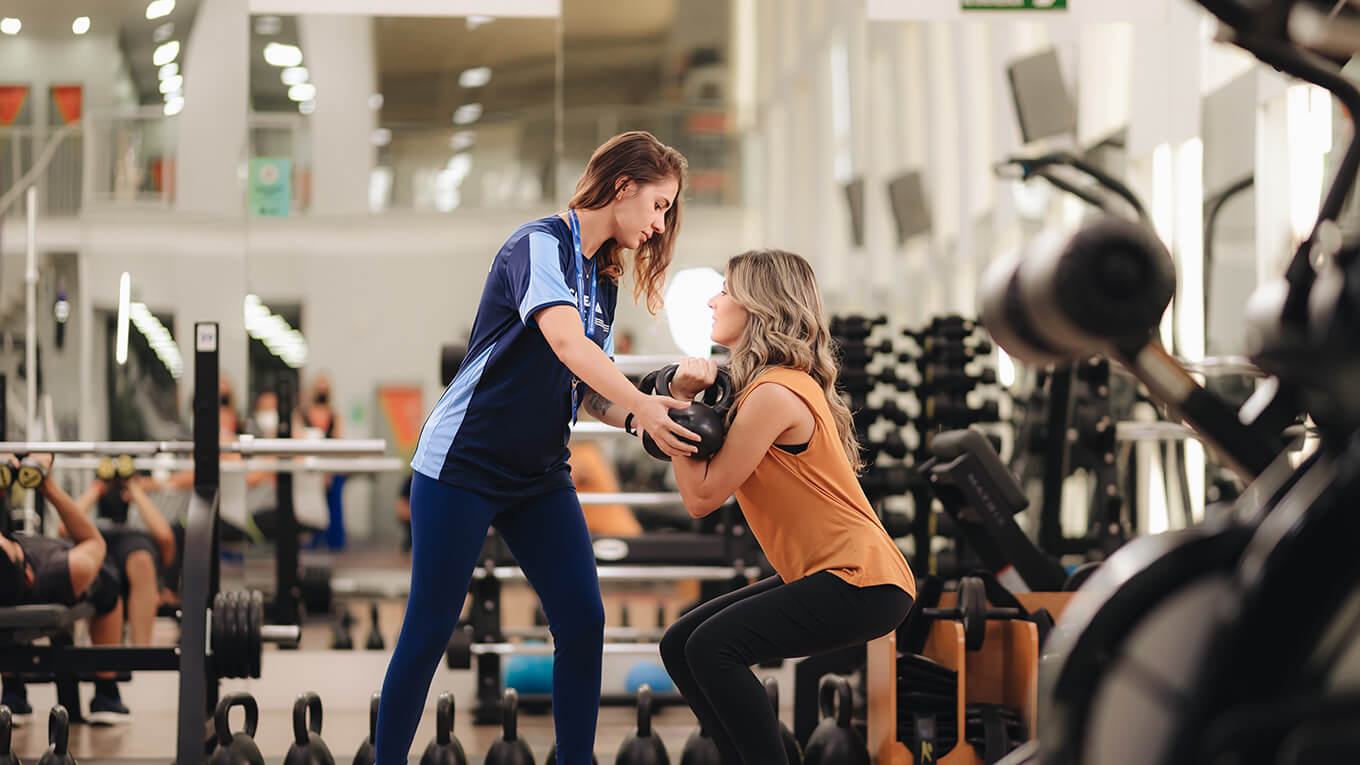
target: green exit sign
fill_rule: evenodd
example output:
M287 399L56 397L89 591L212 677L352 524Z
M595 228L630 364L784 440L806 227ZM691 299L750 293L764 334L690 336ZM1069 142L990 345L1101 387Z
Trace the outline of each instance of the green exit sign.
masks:
M962 0L962 10L1067 10L1067 0Z

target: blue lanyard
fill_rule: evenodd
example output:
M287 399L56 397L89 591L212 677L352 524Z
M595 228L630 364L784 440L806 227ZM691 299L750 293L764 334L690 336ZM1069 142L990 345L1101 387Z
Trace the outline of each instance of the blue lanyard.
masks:
M573 239L577 288L576 293L579 310L583 321L585 334L588 339L593 339L595 328L594 314L597 295L596 262L591 258L590 291L588 301L585 296L585 260L582 250L579 221L575 209L570 209L569 217ZM579 381L574 380L572 388L572 423L576 424L580 398Z

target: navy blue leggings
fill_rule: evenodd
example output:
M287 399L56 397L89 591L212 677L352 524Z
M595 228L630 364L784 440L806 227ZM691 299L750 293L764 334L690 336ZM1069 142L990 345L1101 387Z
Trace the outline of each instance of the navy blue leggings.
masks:
M413 546L411 589L403 624L383 685L375 744L378 765L405 765L437 665L443 656L465 600L473 570L488 529L494 525L538 595L554 638L553 711L559 762L565 765L589 765L592 757L600 697L604 615L592 545L576 492L571 487L505 504L442 483L417 473L413 479L410 503Z

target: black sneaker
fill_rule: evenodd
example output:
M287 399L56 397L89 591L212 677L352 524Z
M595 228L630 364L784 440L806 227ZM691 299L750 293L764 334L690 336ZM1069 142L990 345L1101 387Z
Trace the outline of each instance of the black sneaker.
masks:
M9 708L11 712L11 719L13 727L21 727L31 724L33 720L33 710L26 697L18 694L10 693L0 698L0 704Z
M87 721L92 725L107 726L124 724L130 721L130 711L119 699L104 695L95 695L90 702L90 714Z

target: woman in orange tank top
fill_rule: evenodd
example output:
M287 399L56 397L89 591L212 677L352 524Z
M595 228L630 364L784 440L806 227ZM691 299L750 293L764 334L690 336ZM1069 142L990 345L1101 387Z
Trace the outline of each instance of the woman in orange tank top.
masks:
M673 458L674 474L690 515L703 518L736 494L748 523L778 575L701 605L672 624L661 641L661 654L669 674L721 751L724 763L786 764L776 718L750 666L769 660L806 656L861 644L892 631L905 619L915 596L915 582L907 563L873 511L856 479L861 462L848 408L835 391L837 365L814 273L807 261L792 253L761 249L730 259L723 291L709 302L714 311L713 341L732 349L730 369L738 394L723 448L710 459ZM709 360L687 359L680 366L670 387L675 398L691 399L715 380L716 366Z

